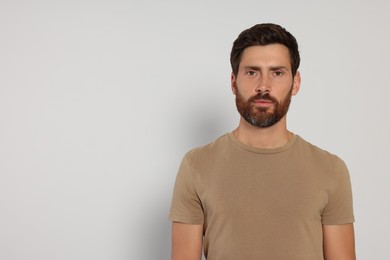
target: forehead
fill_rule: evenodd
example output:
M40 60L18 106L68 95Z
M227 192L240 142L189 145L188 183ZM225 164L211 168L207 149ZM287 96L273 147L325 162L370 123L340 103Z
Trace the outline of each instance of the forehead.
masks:
M290 54L288 48L281 44L270 44L262 46L260 45L251 46L245 49L242 53L239 67L246 66L261 66L259 67L267 66L265 67L272 66L282 66L286 67L291 68L290 58Z

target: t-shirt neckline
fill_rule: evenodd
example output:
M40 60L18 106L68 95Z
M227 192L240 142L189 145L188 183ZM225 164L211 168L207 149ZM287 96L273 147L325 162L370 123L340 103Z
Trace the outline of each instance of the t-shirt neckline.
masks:
M274 148L260 148L248 145L242 142L236 137L234 136L233 132L229 132L228 134L229 140L239 147L248 151L257 153L262 154L270 154L279 153L287 150L291 148L295 143L298 138L298 136L294 134L286 144L280 147Z

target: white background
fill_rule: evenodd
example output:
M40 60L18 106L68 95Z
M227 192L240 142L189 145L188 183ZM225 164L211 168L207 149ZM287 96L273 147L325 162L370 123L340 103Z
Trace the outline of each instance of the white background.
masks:
M353 185L356 222L357 255L359 259L389 259L390 170L389 163L390 131L389 102L390 18L388 1L246 1L124 1L114 0L86 1L34 1L0 0L0 259L9 260L85 260L170 259L170 223L168 218L172 189L178 166L184 153L193 147L207 143L236 127L238 118L230 88L229 52L233 41L242 30L261 22L280 23L296 36L300 45L302 85L300 92L293 100L289 114L289 128L309 141L342 157L349 167Z

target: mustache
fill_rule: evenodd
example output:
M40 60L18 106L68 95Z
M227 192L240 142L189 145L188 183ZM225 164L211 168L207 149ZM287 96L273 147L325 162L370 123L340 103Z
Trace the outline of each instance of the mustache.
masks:
M274 103L277 103L277 100L268 93L267 92L265 93L259 93L249 99L250 102L252 102L256 100L263 99L261 100L266 100L270 101Z

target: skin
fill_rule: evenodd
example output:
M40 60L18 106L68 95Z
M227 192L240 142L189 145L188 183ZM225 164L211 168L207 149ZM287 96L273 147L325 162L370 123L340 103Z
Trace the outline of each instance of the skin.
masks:
M279 101L285 98L292 86L291 96L295 96L298 93L300 85L300 75L299 71L293 78L288 48L280 44L272 44L264 46L252 46L247 48L243 51L237 75L232 74L231 79L231 85L234 96L239 92L246 100L260 92L267 92ZM264 148L274 148L282 146L287 143L293 134L287 130L286 123L286 115L280 121L271 127L261 128L253 126L241 117L238 128L233 132L237 138L244 143L255 147ZM271 111L273 110L273 104L264 104L260 101L254 105L266 107Z
M172 260L200 260L202 253L203 231L203 225L194 225L186 224L175 222L173 222L172 227Z
M287 48L280 44L271 44L264 46L252 46L247 48L243 51L237 75L231 74L231 86L234 96L238 93L247 100L259 92L267 92L279 101L283 100L291 92L292 97L298 93L301 80L299 71L293 76L291 68L289 52ZM272 126L263 128L253 126L241 117L239 125L232 133L242 142L248 145L261 148L276 148L285 145L293 135L287 128L286 121L286 115L281 120ZM355 260L354 228L352 223L342 225L323 225L323 238L324 260ZM200 260L202 252L203 225L191 225L174 222L172 226L172 260ZM254 100L255 106L262 107L269 112L273 112L274 106L272 103L259 100Z
M324 254L324 260L356 260L355 249L354 232L354 228L353 224L344 224L342 225L323 225L323 232Z

